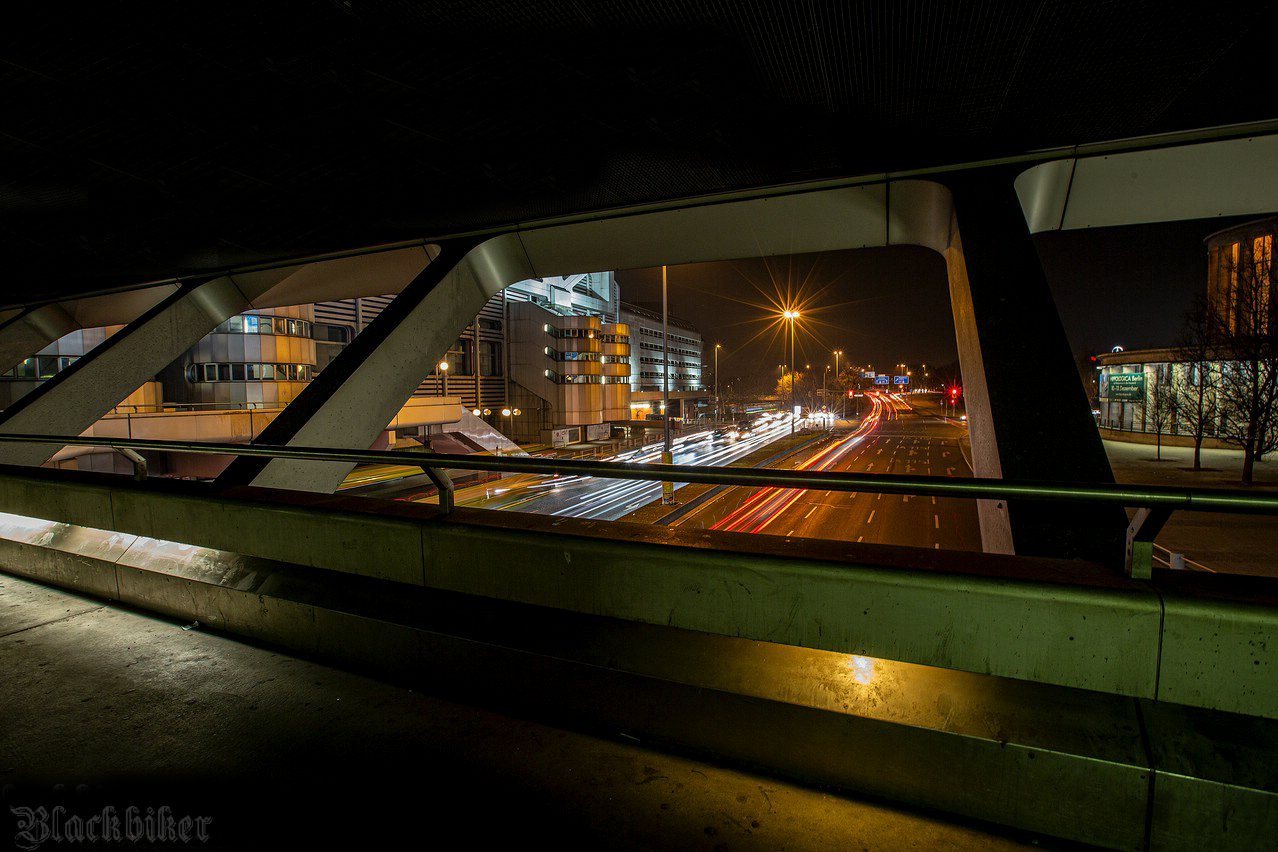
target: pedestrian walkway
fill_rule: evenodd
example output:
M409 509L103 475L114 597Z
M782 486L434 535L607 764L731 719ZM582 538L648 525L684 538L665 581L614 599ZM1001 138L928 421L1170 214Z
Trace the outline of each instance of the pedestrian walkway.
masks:
M6 675L0 694L0 843L28 849L245 849L546 848L557 850L897 850L946 849L960 852L1079 848L840 795L649 748L622 735L592 736L496 713L333 668L208 631L0 574L0 663Z
M1218 572L1270 576L1278 575L1278 517L1271 516L1192 512L1175 512L1157 538L1156 543ZM1241 481L1242 451L1232 449L1203 449L1201 453L1202 470L1193 470L1193 447L1162 447L1161 452L1153 445L1106 440L1104 444L1117 482L1121 483L1200 488L1278 491L1278 461L1268 460L1256 463L1253 486L1244 486Z

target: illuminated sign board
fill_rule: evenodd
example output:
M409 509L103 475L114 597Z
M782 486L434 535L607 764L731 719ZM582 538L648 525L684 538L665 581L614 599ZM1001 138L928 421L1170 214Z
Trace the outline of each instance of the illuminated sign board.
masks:
M1146 398L1146 378L1144 373L1132 373L1128 374L1109 374L1108 379L1108 393L1107 398L1112 401L1144 403Z

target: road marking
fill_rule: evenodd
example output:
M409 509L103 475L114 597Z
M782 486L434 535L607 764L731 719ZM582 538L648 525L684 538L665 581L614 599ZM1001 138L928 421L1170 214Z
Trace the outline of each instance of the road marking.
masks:
M872 510L866 521L868 525L873 519L876 510Z
M938 543L934 543L934 548L936 549L940 549L940 544Z
M787 531L786 537L790 537L794 532L795 530L793 529L788 532Z
M909 497L909 495L903 495L902 497L903 503L908 503Z
M831 493L832 492L828 490L825 492L825 496L828 497L829 497Z
M939 515L934 514L934 528L939 529Z
M932 495L931 500L932 505L936 505L936 497Z
M876 496L876 500L881 500L882 498L882 492L878 492Z
M858 543L862 542L863 538L863 536L858 536L857 541Z
M805 513L804 520L808 517L814 512L817 507L813 506L809 511L806 515Z

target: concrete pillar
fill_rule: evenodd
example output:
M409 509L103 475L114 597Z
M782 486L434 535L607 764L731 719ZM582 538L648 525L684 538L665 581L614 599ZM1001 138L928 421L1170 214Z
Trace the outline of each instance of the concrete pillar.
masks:
M946 257L976 475L1022 480L1113 483L1113 476L1052 297L1013 184L1013 172L983 169L945 179L953 195L954 221ZM1121 508L1016 500L1008 502L982 501L980 519L986 550L1007 552L1009 544L1016 554L1082 558L1114 564L1122 561L1126 516Z
M517 236L504 234L479 244L461 241L442 245L440 253L255 440L255 444L368 449L402 405L487 301L507 285L535 275ZM220 484L241 484L331 493L354 465L344 463L239 458L217 479Z
M202 283L182 286L72 365L0 413L0 431L13 434L79 435L132 392L155 375L224 320L250 307L253 298L276 282L284 273L260 273L240 278L221 277ZM60 449L54 444L7 444L0 445L0 463L40 465ZM44 313L45 331L29 324L40 335L54 334L61 327L56 313Z
M81 326L64 310L54 303L23 311L0 325L0 371L8 370L56 340Z

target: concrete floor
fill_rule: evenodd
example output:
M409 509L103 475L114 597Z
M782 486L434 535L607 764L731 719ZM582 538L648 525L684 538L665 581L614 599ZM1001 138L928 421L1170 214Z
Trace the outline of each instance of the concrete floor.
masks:
M0 574L0 791L0 844L20 840L22 808L65 809L58 815L63 833L105 812L120 818L171 815L171 833L189 816L187 843L173 832L165 843L62 843L61 848L256 848L336 841L344 848L378 848L414 840L439 848L485 848L542 841L552 848L758 850L1002 850L1074 847L897 809L647 749L641 743L599 738L479 710L168 621ZM208 842L198 842L191 827L205 817ZM59 848L49 837L38 848Z

